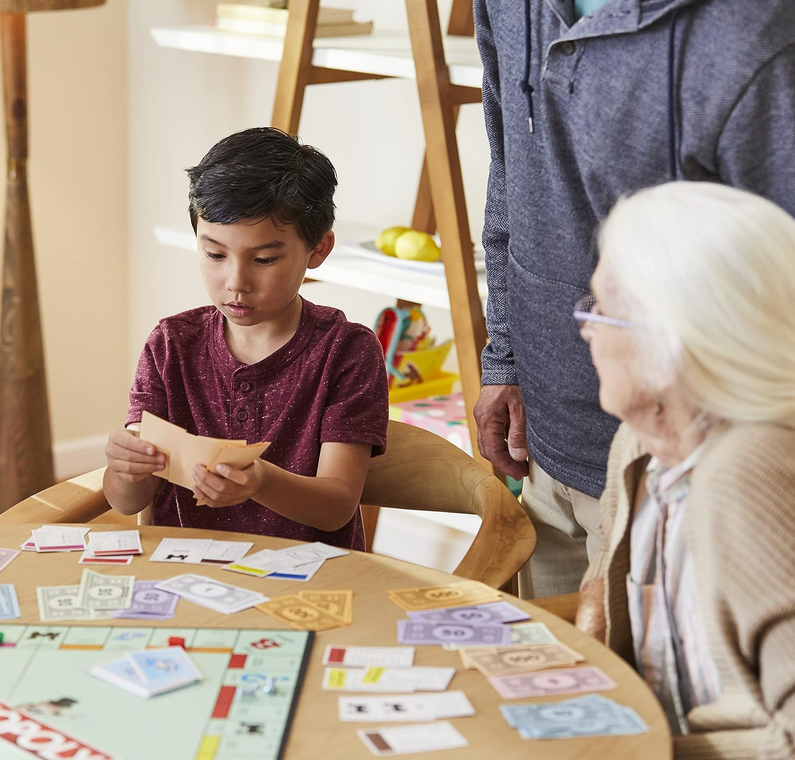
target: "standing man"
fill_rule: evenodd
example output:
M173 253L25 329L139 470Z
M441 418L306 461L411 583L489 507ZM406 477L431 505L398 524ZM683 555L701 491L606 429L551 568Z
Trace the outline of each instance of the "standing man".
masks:
M501 470L525 481L523 502L538 531L537 551L520 576L520 595L531 598L575 591L598 544L598 498L603 488L608 449L618 421L599 410L597 377L572 315L574 303L587 293L595 262L594 232L620 195L673 179L718 181L754 191L795 212L795 4L790 0L474 0L477 39L484 67L483 101L491 158L483 237L489 285L487 320L490 342L483 354L483 387L475 412L480 452Z

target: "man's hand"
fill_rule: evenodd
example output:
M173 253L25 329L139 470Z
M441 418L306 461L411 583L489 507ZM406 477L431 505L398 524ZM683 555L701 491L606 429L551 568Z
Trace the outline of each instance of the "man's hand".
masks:
M478 432L478 448L481 455L503 472L519 481L529 473L529 456L526 433L526 413L520 390L518 385L486 385L481 388L480 396L473 410Z
M208 506L215 508L221 507L236 506L252 498L260 489L264 478L267 465L262 459L258 459L243 469L223 464L217 465L215 473L209 471L202 465L195 466L192 472L195 484L194 494L198 501L203 501Z
M141 440L136 433L127 429L120 429L111 433L105 451L109 470L121 481L128 483L135 483L145 480L155 472L163 469L166 464L166 457L151 444Z

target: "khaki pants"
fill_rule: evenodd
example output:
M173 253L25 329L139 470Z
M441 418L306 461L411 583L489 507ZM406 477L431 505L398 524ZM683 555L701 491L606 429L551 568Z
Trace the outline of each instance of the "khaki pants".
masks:
M530 560L519 572L519 595L523 600L576 592L590 560L599 550L599 503L597 499L562 484L543 471L536 463L531 462L529 477L524 480L522 496L523 507L532 520L538 536L536 549Z

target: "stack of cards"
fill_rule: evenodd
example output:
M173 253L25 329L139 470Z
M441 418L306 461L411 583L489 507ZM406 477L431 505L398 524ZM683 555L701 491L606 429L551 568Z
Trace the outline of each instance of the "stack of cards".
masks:
M268 597L256 592L247 589L225 584L208 577L191 574L184 574L157 583L154 588L174 594L187 600L225 614L233 614L267 601Z
M343 697L338 698L339 719L343 722L422 722L459 717L473 716L476 712L463 691L449 691L442 693L430 693L402 695Z
M622 706L607 698L592 694L561 702L542 704L500 705L501 712L510 726L517 729L522 737L528 739L546 739L569 738L588 736L608 736L645 733L649 728L633 709Z
M20 610L15 588L13 584L2 584L0 587L0 621L5 620L11 620L20 618Z
M221 541L199 539L165 538L161 542L151 556L149 561L175 563L224 565L241 559L253 546L253 542Z
M129 653L122 659L105 664L92 666L90 672L93 676L145 698L171 691L199 681L202 675L181 647L168 648Z
M453 727L449 722L440 721L435 723L412 726L389 727L370 730L360 730L356 732L374 756L389 756L399 754L408 754L438 750L446 750L465 747L469 745L464 736Z
M353 591L315 591L277 597L265 603L257 605L257 609L296 630L315 631L322 631L345 626L353 623L352 606Z
M446 586L404 589L388 591L388 595L391 600L408 612L457 607L468 607L501 601L501 595L489 586L475 581L464 581Z
M106 576L84 569L79 586L42 587L37 588L37 594L40 618L41 622L49 622L69 620L86 620L110 617L114 611L129 608L131 604L134 584L134 576Z
M386 667L397 668L409 668L413 666L415 651L413 647L377 647L355 646L342 646L328 645L324 651L323 665L350 668Z
M319 542L296 546L278 550L262 550L247 557L243 560L230 563L224 569L257 577L266 577L273 579L308 581L314 576L326 560L347 555L350 552Z
M173 619L179 597L172 593L155 588L159 581L135 581L130 608L119 610L113 613L112 617L117 618L147 620L151 621Z
M53 552L85 551L86 545L85 535L91 530L87 528L55 525L55 526L46 525L32 531L31 537L20 546L21 550L28 551L35 551L40 553Z
M142 554L142 548L139 530L128 530L126 531L115 531L93 532L88 535L88 544L79 562L83 564L129 565L132 561L133 556Z
M20 551L4 548L0 548L0 572L8 566L16 557L20 555Z
M215 472L215 467L220 464L228 464L242 469L249 465L262 454L269 445L267 442L247 444L246 440L235 440L219 439L195 435L144 410L141 421L140 438L154 445L158 451L166 455L167 461L164 470L154 473L157 476L192 490L195 482L191 472L196 464L203 464L210 472ZM197 505L204 505L203 501L197 499Z
M374 692L386 693L411 693L417 691L446 691L455 673L455 669L451 667L389 667L376 666L364 668L346 668L326 667L321 688L328 691Z

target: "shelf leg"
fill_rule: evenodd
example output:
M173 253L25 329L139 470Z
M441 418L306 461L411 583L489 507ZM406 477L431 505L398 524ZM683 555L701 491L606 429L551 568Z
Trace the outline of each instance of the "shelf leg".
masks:
M284 44L282 60L280 65L271 124L291 135L297 135L305 90L312 76L312 67L313 45L319 7L319 0L290 0L288 22Z
M464 36L474 37L474 28L473 5L472 0L453 0L451 8L447 32L448 35Z
M492 470L492 466L477 453L477 432L471 412L479 395L481 370L480 355L487 339L485 323L478 288L455 131L454 98L443 50L440 24L436 0L406 0L407 12L426 142L426 157L431 195L444 255L445 269L464 397L475 458Z
M421 174L411 227L413 229L433 234L436 232L436 221L431 196L427 162L424 156ZM472 0L453 0L451 8L447 31L447 35L465 36L474 37L474 24ZM455 106L453 112L453 121L457 122L459 107Z
M27 120L26 23L25 14L1 14L0 19L0 49L2 56L3 96L7 151L7 174L2 305L0 312L0 485L0 512L54 483L54 474L41 323L39 309L27 181L28 137Z

